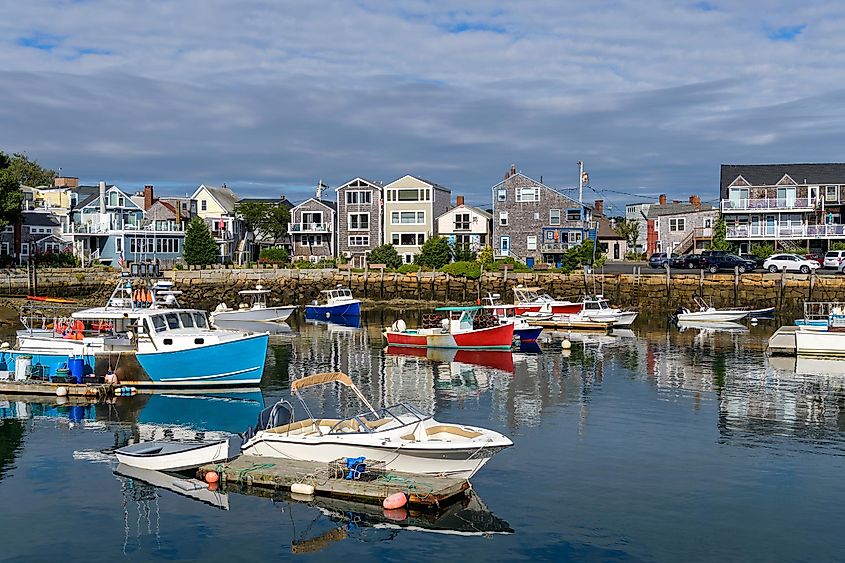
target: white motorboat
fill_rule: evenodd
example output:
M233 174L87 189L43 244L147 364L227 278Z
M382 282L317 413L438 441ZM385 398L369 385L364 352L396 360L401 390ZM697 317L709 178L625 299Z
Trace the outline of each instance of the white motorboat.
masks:
M556 299L546 293L542 293L542 288L536 287L524 287L520 284L513 288L514 294L514 301L516 309L516 314L520 315L533 314L549 315L572 314L581 312L583 305L579 302L574 302L567 300Z
M213 442L187 442L163 441L141 442L123 447L115 450L115 455L121 464L154 471L179 471L198 467L205 464L218 462L233 458L237 455L241 440L234 436L224 440Z
M582 310L578 315L584 320L596 322L610 322L614 328L631 326L638 316L638 311L625 311L618 308L611 307L608 300L601 295L597 295L593 297L585 297L582 302L583 306Z
M249 455L327 463L346 457L364 457L371 460L383 461L387 470L418 474L447 474L467 478L471 477L495 454L513 444L511 440L500 433L482 428L438 422L409 403L401 403L385 408L375 409L361 393L347 374L337 372L311 375L291 383L291 392L297 396L304 408L307 418L295 420L293 405L283 399L263 412L256 427L247 432L242 449L242 454ZM345 419L314 418L298 391L306 388L335 383L348 387L366 407L367 411Z
M739 309L717 309L700 298L696 296L694 300L697 310L693 310L685 308L680 308L675 312L675 317L678 322L733 322L741 320L749 315L749 310Z
M211 490L207 484L196 479L186 479L165 473L136 467L123 464L119 464L114 471L116 475L144 482L155 487L165 489L183 496L197 500L223 510L229 510L228 494L215 489Z
M255 289L243 290L237 293L248 301L243 303L236 309L229 309L225 303L220 303L210 315L212 322L223 321L253 321L280 322L284 321L296 310L297 306L276 306L272 307L267 305L267 296L271 291L260 285L256 285Z

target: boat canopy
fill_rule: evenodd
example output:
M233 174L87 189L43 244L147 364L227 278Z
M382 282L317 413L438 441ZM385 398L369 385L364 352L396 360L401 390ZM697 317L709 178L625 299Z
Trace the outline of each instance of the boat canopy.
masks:
M349 387L354 387L352 380L347 374L340 372L330 372L311 375L291 382L291 391L297 391L304 388L321 385L334 382L337 382Z
M439 307L434 310L438 311L458 312L477 311L483 308L480 306L448 306L444 307Z
M252 295L269 294L271 290L265 289L253 289L251 290L242 290L238 292L239 294L244 295Z

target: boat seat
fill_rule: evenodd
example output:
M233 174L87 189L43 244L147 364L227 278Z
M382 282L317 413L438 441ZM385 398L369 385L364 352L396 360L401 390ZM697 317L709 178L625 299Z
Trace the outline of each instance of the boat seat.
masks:
M138 455L146 455L159 453L164 448L159 444L155 445L148 446L144 448L132 449L131 454Z
M448 434L470 439L473 439L481 436L481 433L464 429L457 426L449 425L436 425L426 428L426 433L428 437L434 437L438 434Z
M401 439L407 441L414 442L416 441L416 437L412 434L407 434L400 437Z
M364 421L366 425L369 429L374 430L379 428L384 425L394 421L394 418L384 418L374 421Z
M281 434L289 434L293 433L298 434L305 434L307 429L313 431L314 419L305 419L273 428L266 430L269 432Z

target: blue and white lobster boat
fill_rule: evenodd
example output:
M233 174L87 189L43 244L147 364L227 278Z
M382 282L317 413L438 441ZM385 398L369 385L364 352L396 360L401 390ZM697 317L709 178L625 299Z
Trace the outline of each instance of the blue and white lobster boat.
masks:
M335 289L321 291L324 296L326 302L322 304L315 300L312 304L306 306L306 318L316 319L320 319L340 317L355 317L360 316L361 308L361 304L360 300L354 298L350 289L339 286Z
M6 363L6 373L20 379L34 376L52 380L62 368L66 368L77 382L105 381L138 387L181 387L254 386L260 383L263 374L269 334L210 328L205 311L180 308L174 296L179 292L166 291L144 279L138 280L122 279L105 306L68 313L66 309L49 311L40 305L31 305L28 313L21 316L25 329L18 332L15 348L0 350L0 363Z

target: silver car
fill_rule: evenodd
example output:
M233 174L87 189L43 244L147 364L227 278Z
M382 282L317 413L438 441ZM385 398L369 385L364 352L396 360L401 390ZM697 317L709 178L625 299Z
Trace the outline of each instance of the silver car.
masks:
M845 262L845 251L841 250L831 251L827 252L824 256L823 263L823 267L827 269L828 268L839 270L841 270L843 262Z

